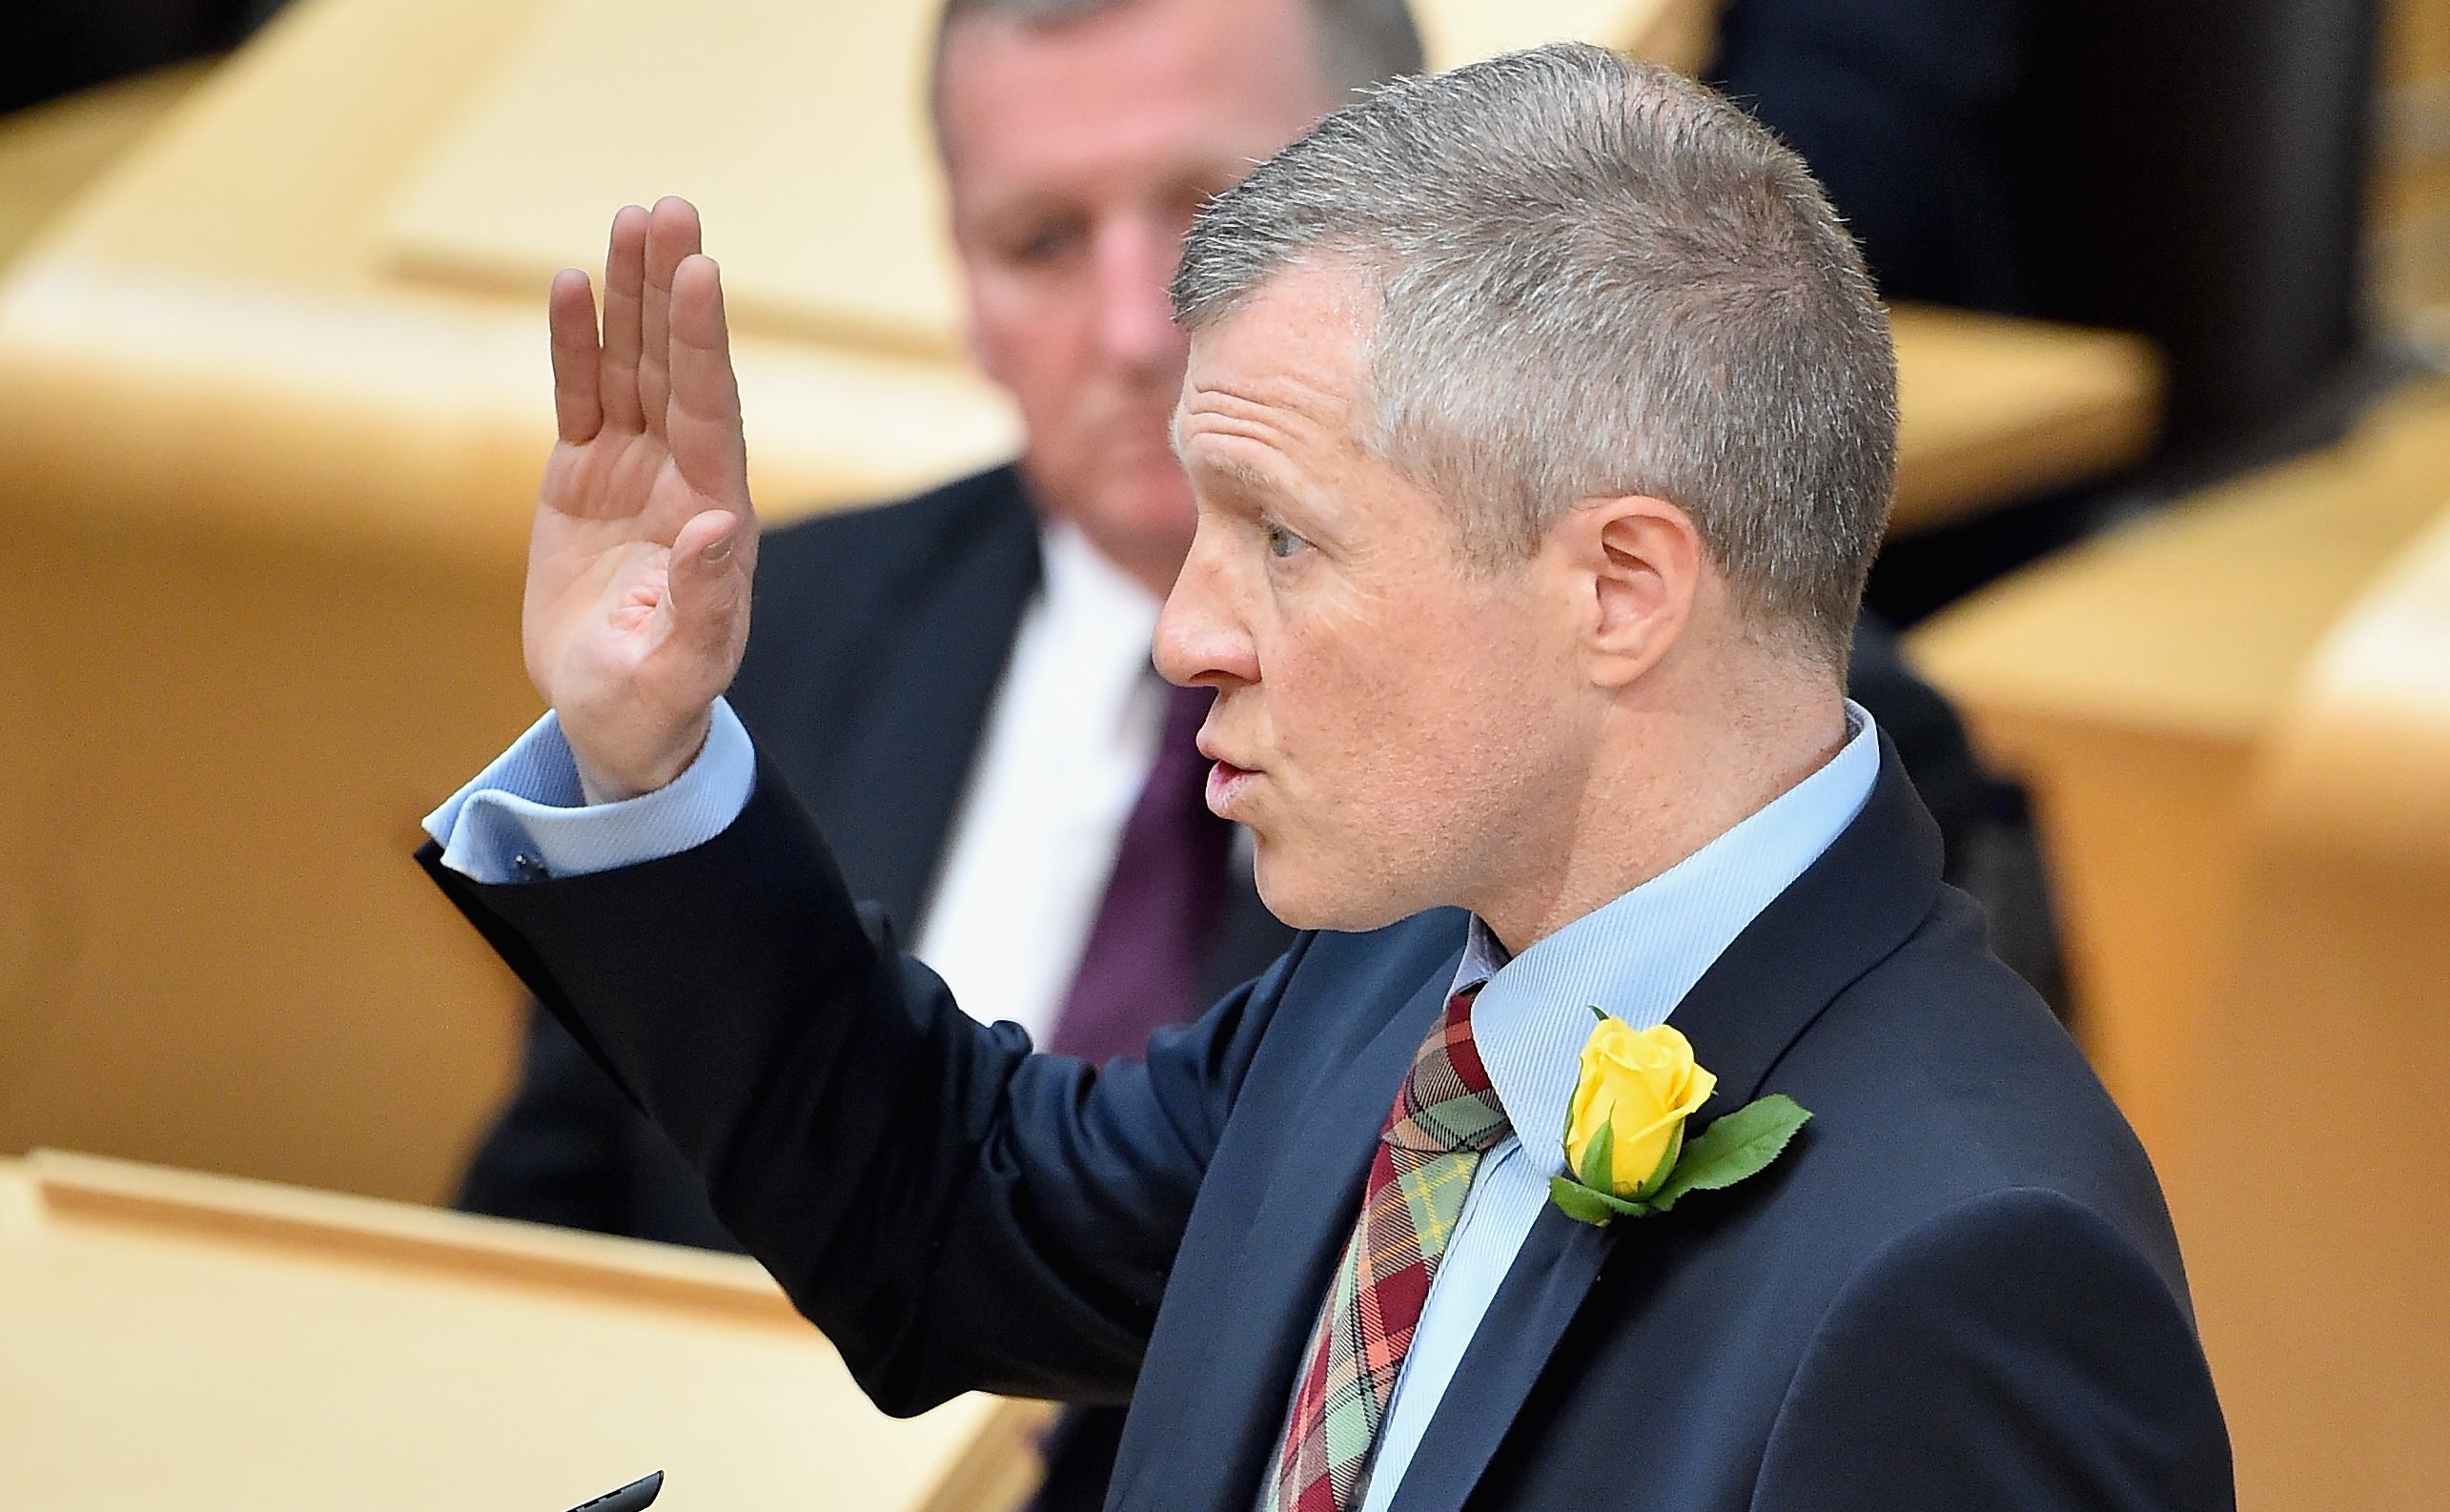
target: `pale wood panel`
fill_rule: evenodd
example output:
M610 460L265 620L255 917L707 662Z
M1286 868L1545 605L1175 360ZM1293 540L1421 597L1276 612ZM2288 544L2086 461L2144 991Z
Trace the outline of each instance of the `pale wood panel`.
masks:
M2211 492L2071 551L1979 594L1924 625L1909 641L1914 661L1959 705L1984 755L2031 788L2064 915L2080 1039L2165 1172L2174 1172L2183 1154L2174 1133L2193 1077L2219 952L2236 915L2249 775L2320 638L2435 512L2450 467L2450 387L2436 383L2396 397L2339 446Z
M523 993L409 861L419 817L535 716L519 660L516 561L450 570L351 558L325 541L281 542L189 524L148 529L88 519L53 500L10 526L27 554L0 572L11 610L0 622L9 734L0 738L0 1152L44 1142L431 1202L448 1197L476 1134L509 1089Z
M959 315L950 259L941 234L942 194L923 104L934 0L900 0L846 7L759 0L715 0L693 7L685 26L662 0L564 0L517 47L384 221L403 271L483 289L532 294L560 267L599 265L609 210L676 193L694 200L719 242L728 309L740 327L950 358L959 355Z
M668 1472L664 1506L737 1509L838 1506L919 1512L1007 1512L1025 1493L1032 1460L1025 1438L1044 1408L967 1397L913 1420L887 1420L861 1397L836 1354L792 1312L755 1262L740 1258L77 1156L46 1154L0 1170L0 1450L10 1503L58 1512L133 1512L167 1507L279 1512L289 1508L564 1507L658 1467Z
M2238 923L2220 942L2216 1005L2205 1031L2199 1082L2184 1108L2185 1180L2172 1188L2204 1338L2235 1440L2240 1504L2273 1512L2390 1512L2436 1503L2450 1473L2450 1442L2440 1431L2450 1386L2450 1300L2440 1258L2450 1248L2450 477L2438 478L2439 516L2327 637L2278 719L2248 806Z
M171 121L51 224L0 288L0 381L17 413L0 418L12 466L106 501L124 494L151 508L381 537L393 544L460 555L475 533L518 551L551 415L538 282L515 299L484 296L398 279L384 219L445 131L480 101L501 63L552 10L550 0L304 0L214 72ZM765 498L800 506L874 497L1005 453L1014 432L1001 401L974 378L942 363L900 363L752 337L739 345L754 480Z
M1698 10L1701 24L1714 27L1717 5L1688 6L1674 0L1519 0L1496 6L1481 0L1414 0L1413 9L1432 69L1440 69L1557 40L1588 41L1677 65L1684 61L1666 42L1696 19L1682 13Z
M150 131L184 98L210 65L199 62L173 66L0 117L0 265L4 265L53 213L85 188L106 166Z

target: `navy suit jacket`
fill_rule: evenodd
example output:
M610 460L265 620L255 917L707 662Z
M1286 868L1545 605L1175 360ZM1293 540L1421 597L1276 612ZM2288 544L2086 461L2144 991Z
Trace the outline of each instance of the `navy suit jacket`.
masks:
M2192 1322L2176 1247L2149 1165L2119 1115L2043 1004L1983 950L1977 910L1941 883L1939 837L1890 750L1866 810L1707 971L1674 1016L1720 1084L1703 1118L1777 1090L1818 1114L1782 1161L1745 1186L1603 1230L1543 1215L1472 1343L1394 1503L1399 1512L1460 1509L2230 1508L2227 1440ZM747 810L719 838L683 855L603 874L521 885L479 886L421 857L443 889L706 1176L718 1209L888 1412L917 1412L968 1388L1132 1404L1109 1507L1237 1512L1252 1504L1384 1113L1460 959L1462 919L1441 911L1362 935L1303 934L1275 967L1133 1063L1098 1067L1031 1052L1017 1030L974 1025L850 898L800 805L769 766Z

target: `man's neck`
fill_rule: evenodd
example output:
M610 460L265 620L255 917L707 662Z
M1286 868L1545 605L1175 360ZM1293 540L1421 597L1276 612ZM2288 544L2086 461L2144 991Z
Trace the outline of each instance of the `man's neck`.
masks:
M1636 758L1599 763L1561 808L1560 833L1528 852L1551 857L1544 866L1503 878L1488 898L1471 906L1508 952L1517 953L1677 865L1822 768L1846 744L1848 732L1841 690L1824 689L1773 705L1773 712L1756 719L1681 719L1654 715L1607 747Z

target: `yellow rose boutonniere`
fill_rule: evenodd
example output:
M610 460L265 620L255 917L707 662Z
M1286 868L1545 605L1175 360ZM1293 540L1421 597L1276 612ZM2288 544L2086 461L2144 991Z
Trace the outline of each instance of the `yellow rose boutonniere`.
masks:
M1569 1107L1563 1145L1570 1174L1552 1177L1552 1200L1570 1216L1590 1223L1665 1211L1690 1191L1721 1189L1758 1173L1777 1157L1811 1114L1788 1098L1775 1093L1714 1120L1687 1145L1684 1124L1716 1089L1716 1077L1696 1063L1691 1047L1680 1031L1667 1024L1638 1032L1594 1007L1599 1019L1581 1054L1580 1077Z

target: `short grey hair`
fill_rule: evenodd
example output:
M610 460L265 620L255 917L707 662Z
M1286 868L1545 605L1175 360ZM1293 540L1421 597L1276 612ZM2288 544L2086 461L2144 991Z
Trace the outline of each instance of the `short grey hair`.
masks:
M1581 501L1640 493L1681 506L1753 624L1826 664L1843 666L1868 566L1883 534L1895 477L1895 368L1887 323L1857 248L1799 157L1730 103L1671 72L1589 46L1560 43L1389 86L1329 117L1200 211L1172 291L1177 319L1194 334L1240 308L1276 274L1298 264L1350 265L1376 286L1361 442L1448 506L1467 559L1489 565L1525 556Z
M1406 0L1302 0L1314 31L1321 79L1334 92L1358 92L1425 69L1423 43ZM998 19L1028 26L1054 28L1084 20L1139 0L947 0L938 20L932 78L940 72L945 38L956 25L977 19Z

